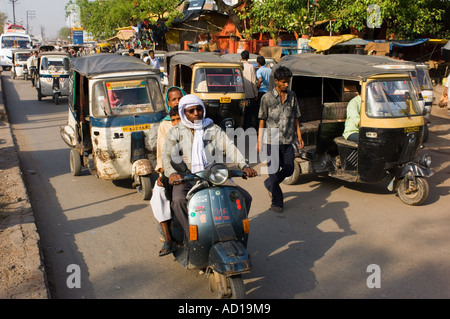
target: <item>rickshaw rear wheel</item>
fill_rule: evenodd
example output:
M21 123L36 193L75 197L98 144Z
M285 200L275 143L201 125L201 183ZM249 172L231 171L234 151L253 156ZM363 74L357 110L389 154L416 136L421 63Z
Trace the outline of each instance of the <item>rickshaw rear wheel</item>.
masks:
M41 101L42 99L42 94L40 88L37 89L38 101Z
M81 162L81 157L77 150L73 148L72 148L70 152L70 169L73 176L80 176L81 174L82 165Z
M416 177L415 179L416 181L414 186L414 181L410 180L406 181L403 179L398 182L397 193L402 202L408 205L416 206L420 205L425 201L428 196L429 192L429 186L427 181L422 177Z
M150 176L140 176L140 188L139 192L142 199L144 200L148 200L150 199L152 194L151 181Z

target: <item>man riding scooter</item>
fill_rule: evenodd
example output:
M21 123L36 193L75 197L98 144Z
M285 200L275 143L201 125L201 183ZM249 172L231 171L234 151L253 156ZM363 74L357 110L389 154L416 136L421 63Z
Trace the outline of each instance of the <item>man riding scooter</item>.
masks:
M183 97L179 102L179 114L182 122L171 128L167 134L162 156L163 167L165 175L169 178L169 183L173 185L172 201L171 207L175 216L181 224L185 234L189 234L187 202L186 195L193 186L188 182L183 182L181 173L194 173L204 170L207 165L214 163L215 152L226 155L235 162L247 177L255 177L258 173L247 164L244 157L234 144L228 137L224 131L210 119L205 117L205 107L201 99L194 95L189 94ZM229 180L228 185L233 186L240 191L245 200L247 211L249 211L252 199L251 195L246 191Z

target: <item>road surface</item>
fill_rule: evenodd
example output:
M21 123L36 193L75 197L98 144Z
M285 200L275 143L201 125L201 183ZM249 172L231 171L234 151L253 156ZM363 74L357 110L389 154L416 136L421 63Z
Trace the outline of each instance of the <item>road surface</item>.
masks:
M431 195L421 207L407 206L385 188L388 183L372 185L349 183L329 178L306 177L301 184L292 186L282 185L286 201L284 214L277 214L268 210L270 204L269 197L263 186L264 176L236 182L247 189L254 198L250 218L250 233L248 249L253 263L253 272L243 275L248 297L252 299L369 298L450 298L450 260L449 175L449 117L447 111L434 107L429 141L422 152L431 153L436 174L428 179ZM71 176L69 166L69 149L59 136L60 127L67 122L67 99L63 98L58 106L48 97L38 103L36 91L28 82L19 79L11 80L4 71L4 86L13 133L17 141L22 168L36 219L52 298L103 298L202 299L215 298L209 293L206 277L195 270L185 270L170 256L158 257L158 252L162 245L148 201L143 201L127 181L115 182L99 180L85 171L78 177ZM68 279L74 268L79 266L81 277L80 288L71 288ZM260 171L262 163L254 167Z

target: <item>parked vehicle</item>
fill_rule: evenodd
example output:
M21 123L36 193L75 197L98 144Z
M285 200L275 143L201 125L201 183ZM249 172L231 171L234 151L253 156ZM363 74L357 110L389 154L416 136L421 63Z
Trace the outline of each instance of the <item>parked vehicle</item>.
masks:
M248 212L242 194L234 187L223 185L230 177L243 177L243 172L238 170L230 170L223 164L212 164L203 171L192 174L186 174L183 179L186 182L192 182L196 185L188 192L189 234L185 234L177 219L174 215L171 230L173 238L181 245L173 253L176 260L186 269L203 269L209 278L210 291L216 293L219 298L242 299L246 298L246 293L241 274L251 272L251 262L246 249L249 232L249 225ZM158 223L158 230L163 234L161 228Z
M12 79L14 79L18 77L23 77L24 80L28 80L28 76L27 61L32 51L28 49L23 49L21 50L13 50L12 53L12 64L11 75Z
M68 54L61 52L43 52L38 55L37 72L35 72L36 79L35 82L38 100L41 101L43 97L51 96L55 103L58 104L61 96L69 96L69 68L70 62Z
M89 168L90 173L104 180L122 180L131 178L133 187L136 187L142 198L146 200L150 199L152 192L152 186L150 177L156 164L156 143L157 133L160 121L166 116L161 87L158 75L159 71L152 68L139 59L132 57L105 53L89 55L72 60L70 71L68 124L61 128L61 137L71 147L70 156L70 163L71 173L75 176L80 176L83 167Z
M223 128L232 127L242 127L244 115L244 109L248 102L245 98L243 83L243 67L241 63L229 62L212 53L203 53L188 51L167 52L165 62L165 69L168 76L168 87L175 86L179 86L188 94L194 94L201 98L206 108L208 116L217 124Z
M414 85L410 74L411 66L388 65L386 64L372 65L366 58L355 55L350 56L338 54L327 55L311 54L285 56L275 67L286 66L294 73L289 87L297 94L302 115L300 119L302 136L306 146L298 153L294 174L285 180L285 184L296 184L302 174L317 173L352 182L375 183L390 179L389 190L396 191L402 201L410 205L421 205L426 199L430 189L425 178L434 174L430 167L431 157L427 154L419 156L418 152L422 143L424 128L424 119L418 103ZM357 94L355 86L361 84L361 116L358 144L343 138L347 104Z

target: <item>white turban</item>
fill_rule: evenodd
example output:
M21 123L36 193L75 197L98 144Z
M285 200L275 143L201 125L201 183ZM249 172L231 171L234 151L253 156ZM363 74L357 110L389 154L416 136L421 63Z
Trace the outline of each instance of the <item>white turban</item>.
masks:
M194 139L192 147L192 157L191 172L195 173L204 169L207 163L206 155L204 149L203 138L204 128L214 122L210 118L205 118L206 112L205 106L200 98L193 94L189 94L182 97L179 102L178 106L179 110L178 110L182 123L189 128L194 130ZM185 109L199 105L203 107L203 119L194 123L188 120L185 114Z

